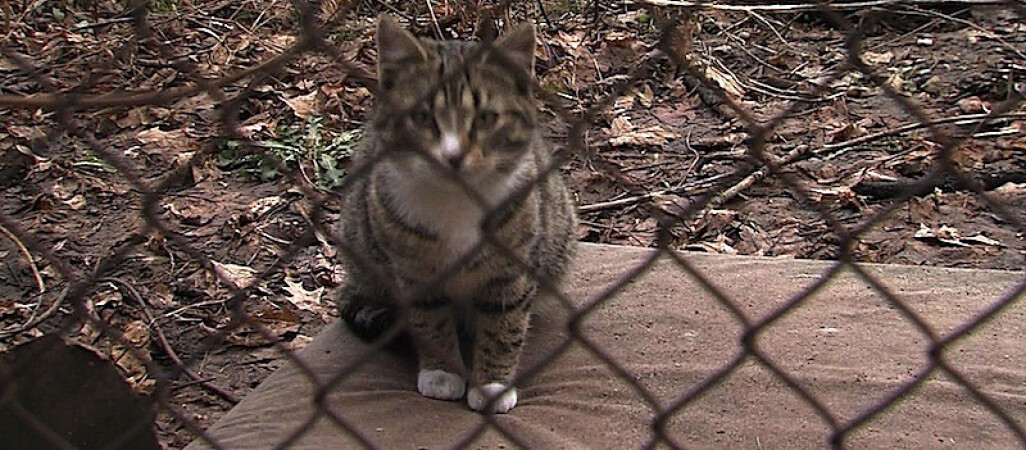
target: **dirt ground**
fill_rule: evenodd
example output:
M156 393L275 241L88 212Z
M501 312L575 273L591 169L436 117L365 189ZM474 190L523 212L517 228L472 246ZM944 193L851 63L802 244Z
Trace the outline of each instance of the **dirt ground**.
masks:
M438 1L431 14L418 2L322 2L318 16L332 53L309 51L288 59L275 71L245 74L200 90L191 87L254 68L301 42L299 14L282 1L217 2L205 0L153 1L144 26L111 0L60 2L42 0L6 6L0 89L0 210L7 232L0 240L0 351L57 331L113 359L136 392L158 393L153 366L127 356L95 324L68 324L72 302L62 303L72 279L96 278L84 296L88 313L122 333L160 368L186 361L193 374L176 374L156 428L165 448L179 448L195 438L181 417L205 429L283 362L282 350L300 349L337 316L333 298L343 275L328 236L305 236L314 221L330 228L341 212L330 189L345 179L348 158L374 96L349 65L369 71L374 67L373 23L380 11L417 19L412 28L421 35L471 36L480 13ZM1026 107L1019 100L1026 92L1026 20L1000 7L889 7L841 14L861 35L860 56L875 76L849 69L844 29L824 14L707 11L686 15L681 11L560 0L512 8L510 17L534 19L539 31L538 74L547 136L567 162L564 169L579 203L582 241L654 247L661 227L671 248L721 253L906 264L1021 270L1026 256ZM906 186L937 169L945 140L920 123L937 121L937 132L966 139L945 156L980 192L948 177L911 195ZM79 106L57 110L11 99L57 91L81 95ZM774 126L759 146L753 144L748 120ZM233 312L246 314L274 336L232 323ZM759 148L777 162L768 172L753 154ZM688 71L659 51L666 48L688 61ZM583 128L572 127L585 112L596 112ZM979 119L997 109L1004 117L983 122ZM234 302L232 291L257 281ZM744 109L747 119L729 107L725 98ZM661 30L674 32L660 44Z

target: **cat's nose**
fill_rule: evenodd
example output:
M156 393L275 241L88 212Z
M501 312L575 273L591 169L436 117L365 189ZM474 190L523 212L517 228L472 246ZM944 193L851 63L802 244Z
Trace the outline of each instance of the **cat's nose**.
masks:
M439 144L442 158L449 164L452 169L460 169L465 158L466 154L458 136L453 133L446 132L442 134L441 140Z
M448 154L444 157L452 169L456 170L460 169L465 158L465 153L459 152L461 153Z

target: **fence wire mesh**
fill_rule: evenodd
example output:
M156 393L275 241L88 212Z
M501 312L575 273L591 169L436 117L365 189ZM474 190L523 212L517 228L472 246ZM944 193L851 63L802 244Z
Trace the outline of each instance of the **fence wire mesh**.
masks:
M532 82L541 105L559 124L556 161L545 170L604 180L605 191L578 194L583 240L649 245L660 250L574 313L567 332L635 390L653 411L651 446L689 447L667 430L671 421L748 362L757 362L794 391L832 430L823 442L840 449L851 435L938 373L954 380L1026 446L1023 418L1007 412L946 356L953 345L1010 307L1026 288L1026 278L953 331L942 334L859 261L874 261L869 236L920 199L955 191L987 212L1013 241L1002 244L1005 268L1022 268L1024 217L995 188L1024 180L1022 169L1026 34L1021 2L888 2L735 5L676 2L428 2L413 6L397 2L248 2L238 7L182 1L56 3L40 2L6 3L0 108L6 132L0 222L7 242L4 298L0 298L0 346L10 354L16 344L43 344L0 367L0 406L51 448L80 448L64 429L50 429L36 407L13 393L28 365L71 338L109 356L137 391L146 392L144 409L158 411L163 446L178 446L195 437L218 449L226 447L203 431L211 424L179 399L187 386L228 405L241 397L204 368L210 352L236 345L264 356L268 347L302 370L317 387L318 406L339 383L385 347L381 340L328 381L320 379L295 350L302 327L333 320L330 308L283 307L270 300L273 289L316 304L325 287L340 284L334 252L353 253L337 234L337 195L367 174L346 169L348 145L356 141L367 104L392 100L379 95L370 59L360 44L378 11L397 15L424 36L467 37L479 24L536 21L539 31L539 73L555 70L590 35L601 35L623 66L598 67L585 93L560 90L543 76ZM921 335L928 364L884 399L844 420L758 342L761 334L800 307L844 270L850 270L888 303ZM623 287L646 274L658 257L669 256L682 275L698 280L744 329L730 362L667 401L660 400L587 333L584 321ZM800 256L836 260L837 264L772 312L755 318L700 272L681 249L723 250L727 243L698 240L710 220L746 191L770 184L783 188L799 207L806 238L824 242ZM941 108L908 88L926 79L919 92L953 88L910 65L895 72L903 57L876 49L895 15L918 24L899 37L910 46L931 46L925 28L960 29L998 55L995 66L965 65L969 81L987 79L1004 91L960 100L958 110ZM665 106L661 113L707 132L692 143L690 135L667 138L665 126L639 127L621 118L635 104L656 111L667 96L658 89L674 90L715 119ZM847 114L848 103L881 95L890 116L904 121L848 121L831 130L793 125L816 113ZM139 448L155 417L147 413L119 421L105 447ZM918 174L902 179L865 176L883 163L914 152L924 164ZM679 143L677 156L622 165L608 156L617 148L641 156L672 141ZM843 155L914 135L916 143L864 164ZM481 426L451 443L461 449L490 427L525 449L528 445L487 415ZM327 406L319 412L361 444L374 448L374 440ZM829 190L808 183L809 161L831 162L812 177L857 180ZM804 20L824 29L811 46L798 47L791 27ZM269 40L252 31L275 18L291 23L293 32ZM800 60L815 49L836 55L830 67L807 71ZM297 129L259 107L270 98L299 118ZM287 181L242 184L216 178L240 168L254 176ZM741 29L747 24L788 49L784 56ZM330 126L316 119L315 103L342 111ZM968 245L966 237L933 228L926 237ZM241 54L256 62L233 70L213 64ZM314 418L272 448L286 448L304 435L318 418ZM248 209L213 227L209 211ZM985 145L989 141L995 165L966 157ZM576 36L558 26L568 16L586 24ZM260 220L290 208L295 214L270 226ZM746 57L758 64L740 76L730 70ZM290 95L283 79L302 84L309 96ZM261 201L251 203L231 187L260 191ZM222 33L248 25L253 28L228 40ZM633 174L653 170L663 175L654 180ZM612 22L625 13L635 28ZM517 262L530 277L539 278L525 261ZM122 129L143 130L130 139L117 131ZM999 29L976 25L989 16ZM501 248L502 243L485 232L484 241ZM196 45L209 46L209 53L191 54ZM330 88L313 85L323 79L335 79ZM522 379L544 367L532 367L517 376ZM73 412L83 404L62 405Z

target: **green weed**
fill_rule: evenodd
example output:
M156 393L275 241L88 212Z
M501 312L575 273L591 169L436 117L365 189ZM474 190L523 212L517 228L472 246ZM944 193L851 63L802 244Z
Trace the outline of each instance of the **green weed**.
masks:
M325 131L321 117L314 117L302 123L280 126L274 137L255 141L250 145L245 145L242 141L232 140L227 141L217 157L217 166L223 170L239 172L265 182L280 178L284 171L300 170L303 176L320 188L331 189L342 184L345 174L343 162L349 158L362 133L362 130L351 130L336 134Z

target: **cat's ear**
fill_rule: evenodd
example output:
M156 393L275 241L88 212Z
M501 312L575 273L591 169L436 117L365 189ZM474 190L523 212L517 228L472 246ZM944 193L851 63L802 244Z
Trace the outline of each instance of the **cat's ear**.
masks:
M389 16L383 14L378 17L376 36L378 55L378 69L379 81L386 85L391 84L389 78L395 72L416 63L426 61L427 53L418 39L398 24L394 19Z
M521 24L499 37L493 44L493 49L498 49L509 62L526 70L528 74L533 75L534 69L536 42L534 25L528 22Z

